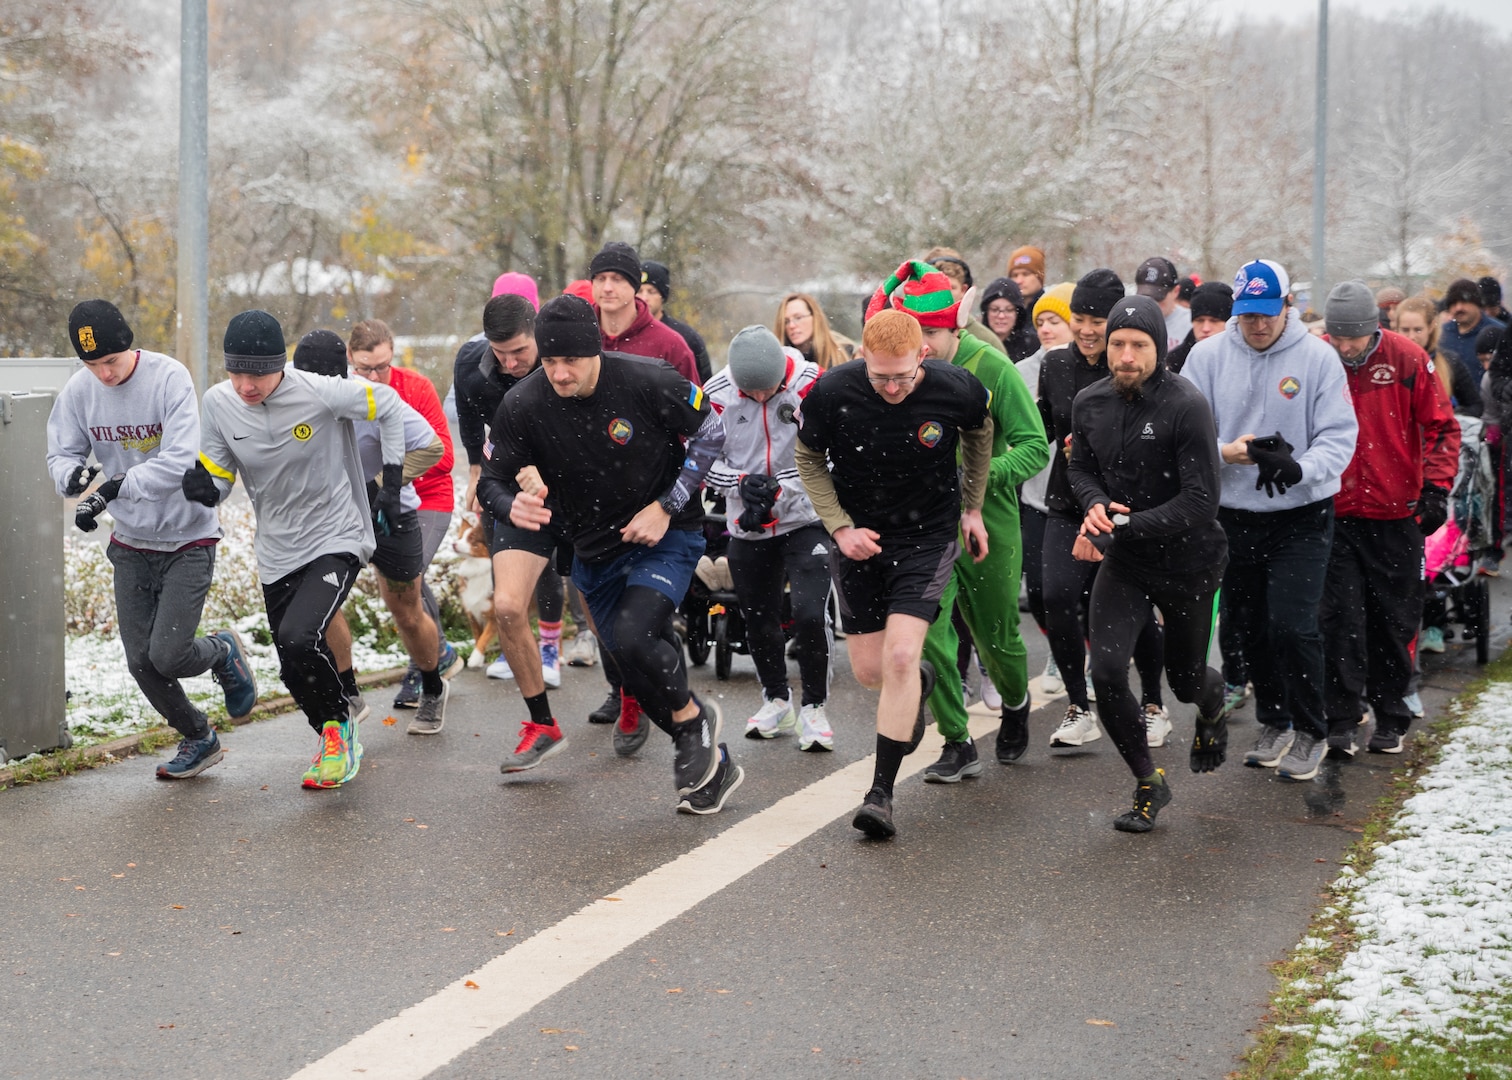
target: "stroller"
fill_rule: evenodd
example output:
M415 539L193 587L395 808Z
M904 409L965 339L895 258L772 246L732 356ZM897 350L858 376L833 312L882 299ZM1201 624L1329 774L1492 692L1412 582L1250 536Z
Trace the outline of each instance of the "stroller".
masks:
M684 626L683 636L691 663L695 666L704 666L713 651L716 677L722 681L729 680L734 653L749 654L744 618L736 598L725 557L730 537L727 528L727 518L722 506L717 505L706 510L704 521L705 551L679 610Z
M1497 475L1491 448L1482 441L1482 421L1475 417L1459 416L1462 441L1458 473L1450 495L1450 519L1425 542L1426 598L1445 605L1445 639L1454 637L1453 624L1458 624L1466 640L1474 639L1476 662L1483 665L1489 661L1490 631L1490 601L1488 583L1474 571L1478 557L1497 550L1493 517L1497 506Z

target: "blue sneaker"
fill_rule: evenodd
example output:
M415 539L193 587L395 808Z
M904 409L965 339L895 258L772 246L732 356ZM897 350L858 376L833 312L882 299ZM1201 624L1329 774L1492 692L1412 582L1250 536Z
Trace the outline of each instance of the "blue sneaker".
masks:
M158 766L156 773L157 779L168 780L188 779L197 775L220 761L225 756L215 731L211 729L203 739L187 739L181 742L176 755L171 761Z
M223 629L209 636L225 641L229 651L227 658L212 669L212 676L223 690L227 715L235 722L243 720L251 713L256 704L258 695L256 680L248 661L244 644L238 632L233 629Z
M559 645L555 642L541 642L539 648L542 666L543 681L548 688L555 689L561 687L561 668L559 650Z
M449 641L443 643L438 663L438 669L443 679L449 680L465 668L465 662Z

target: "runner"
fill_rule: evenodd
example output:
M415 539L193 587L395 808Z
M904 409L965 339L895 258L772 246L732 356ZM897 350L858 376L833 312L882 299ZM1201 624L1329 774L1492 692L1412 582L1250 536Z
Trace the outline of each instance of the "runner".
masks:
M671 286L670 270L664 263L645 259L642 263L643 275L637 294L647 305L653 318L674 330L683 338L693 355L700 382L706 385L712 374L712 366L706 345L701 334L688 324L674 317L665 310L666 301L670 298Z
M796 411L821 374L817 365L803 360L796 350L785 351L768 328L753 325L737 333L729 345L727 365L706 387L711 404L723 423L727 438L706 482L710 491L726 495L733 510L728 516L730 539L727 555L730 573L745 622L747 644L763 687L764 703L746 722L746 737L769 739L797 731L800 751L832 751L833 735L825 710L831 674L832 629L828 615L830 540L799 480L795 461ZM784 652L782 614L785 582L790 584L791 616L802 690L800 709L793 709Z
M1075 557L1099 565L1091 597L1092 676L1102 719L1137 783L1132 808L1113 822L1120 832L1149 832L1172 794L1164 773L1150 759L1147 723L1129 689L1128 663L1153 603L1164 617L1164 664L1171 688L1179 700L1199 706L1189 764L1193 772L1210 772L1224 762L1227 739L1222 675L1207 665L1218 590L1226 557L1226 539L1216 521L1220 463L1210 409L1194 387L1164 370L1168 325L1159 303L1149 296L1134 296L1115 302L1107 322L1107 357L1112 376L1089 387L1075 398L1069 480L1086 514L1075 544Z
M227 716L236 722L252 712L258 689L239 634L229 628L201 638L195 635L212 577L220 525L214 510L178 499L179 479L198 454L200 427L193 383L185 367L168 355L131 347L134 334L116 305L95 298L75 305L68 319L69 338L85 369L72 375L58 395L47 425L47 465L59 494L72 499L83 495L100 470L109 477L76 505L75 524L86 533L98 529L96 518L108 508L115 523L105 552L113 565L117 625L130 673L151 705L182 738L174 758L156 769L158 779L189 779L220 761L225 753L205 714L190 702L179 680L210 671L224 692ZM86 465L92 453L98 466Z
M925 725L925 703L936 681L934 670L922 657L926 633L941 612L941 598L953 576L959 531L978 560L991 552L981 510L992 462L992 423L987 389L966 371L923 356L924 342L918 321L900 311L883 310L868 321L863 334L862 359L832 370L816 383L801 407L796 461L809 498L833 538L832 572L838 589L852 668L861 685L881 691L877 709L877 748L873 784L853 820L854 827L875 838L893 837L893 787L904 757L916 749ZM964 463L964 480L957 475L957 447Z
M495 420L496 445L480 480L480 497L497 518L527 532L545 532L570 539L574 550L572 577L584 595L602 645L648 718L672 737L679 812L717 814L744 777L720 741L721 715L716 702L701 703L689 690L682 649L670 625L703 548L700 484L724 442L724 430L703 391L660 361L600 351L600 335L591 306L565 295L543 305L534 328L544 374L525 380L507 394ZM533 709L516 752L504 761L503 772L529 768L562 748L565 738L555 720ZM643 730L634 746L622 746L616 731L616 752L632 753L645 738Z
M280 660L282 680L320 738L320 748L301 781L305 788L335 788L356 777L363 751L326 636L327 626L376 546L364 479L349 429L338 421L375 419L380 421L384 480L378 498L379 510L390 520L399 514L403 450L403 403L389 388L313 376L286 366L287 352L279 322L266 311L250 310L233 317L222 341L229 380L211 387L203 398L199 462L184 472L180 486L188 499L212 507L229 494L239 471L257 516L255 547L271 633Z

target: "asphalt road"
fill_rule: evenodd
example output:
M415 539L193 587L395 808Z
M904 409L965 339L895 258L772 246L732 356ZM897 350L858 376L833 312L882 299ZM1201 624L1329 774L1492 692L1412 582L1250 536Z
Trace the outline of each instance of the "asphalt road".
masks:
M305 792L297 785L316 739L297 713L224 735L227 759L192 783L156 783L150 756L54 782L0 793L4 968L0 970L0 1077L284 1078L325 1059L305 1076L430 1075L451 1079L517 1076L1220 1077L1233 1068L1273 989L1267 966L1294 947L1397 760L1365 755L1300 785L1237 764L1255 734L1252 705L1235 715L1229 764L1200 778L1185 767L1192 709L1171 702L1176 735L1155 757L1172 779L1176 799L1147 837L1113 831L1133 787L1108 738L1072 754L1047 749L1063 701L1034 712L1032 748L1020 764L950 787L900 782L895 842L865 842L848 822L866 783L871 752L874 699L849 677L842 647L830 710L838 741L834 755L799 754L791 739L755 744L738 735L760 691L745 657L727 684L696 668L696 685L723 702L730 745L748 778L719 817L675 815L668 742L656 735L635 760L615 757L608 730L583 721L604 693L599 671L570 671L553 699L572 746L535 772L503 778L496 763L525 713L515 688L467 671L455 681L445 734L424 740L382 723L388 694L374 691L360 777L338 792ZM536 937L546 946L621 901L650 920L619 945L587 950L581 973L530 997L530 979L479 969ZM1431 718L1475 673L1467 646L1428 660L1423 696ZM394 1044L363 1042L369 1030L430 999L432 1009ZM394 1049L448 1044L461 1052L411 1066ZM487 1018L498 993L526 1002L506 1023ZM1508 627L1506 590L1496 583L1497 647ZM1043 645L1026 618L1033 671L1043 664ZM364 1064L328 1057L355 1040Z

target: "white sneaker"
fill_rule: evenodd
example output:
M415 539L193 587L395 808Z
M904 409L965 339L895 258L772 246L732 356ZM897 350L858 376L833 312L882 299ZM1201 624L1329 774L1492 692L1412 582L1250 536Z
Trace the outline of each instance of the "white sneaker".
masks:
M833 751L833 734L827 719L824 704L803 705L799 714L800 731L798 745L800 750L814 752Z
M560 646L555 642L540 642L539 651L541 659L543 679L547 688L555 689L561 686Z
M487 678L505 680L510 680L514 679L514 674L506 658L501 654L499 658L487 667L486 674Z
M767 698L760 709L748 719L745 734L747 738L771 739L792 732L798 724L790 698L771 699Z
M1046 666L1040 680L1041 684L1041 689L1047 696L1055 696L1064 692L1065 686L1052 654L1047 660Z
M1003 706L1003 699L992 681L984 672L981 681L981 700L986 707L993 712L1000 712Z
M595 636L591 630L581 629L572 639L566 651L566 661L569 666L582 667L593 667L599 662L599 649Z
M1100 739L1102 735L1093 712L1089 709L1083 709L1071 704L1067 709L1064 720L1051 737L1050 744L1051 748L1076 747Z
M1173 729L1169 717L1168 710L1163 706L1151 703L1144 706L1143 715L1147 731L1147 745L1152 748L1164 746Z

